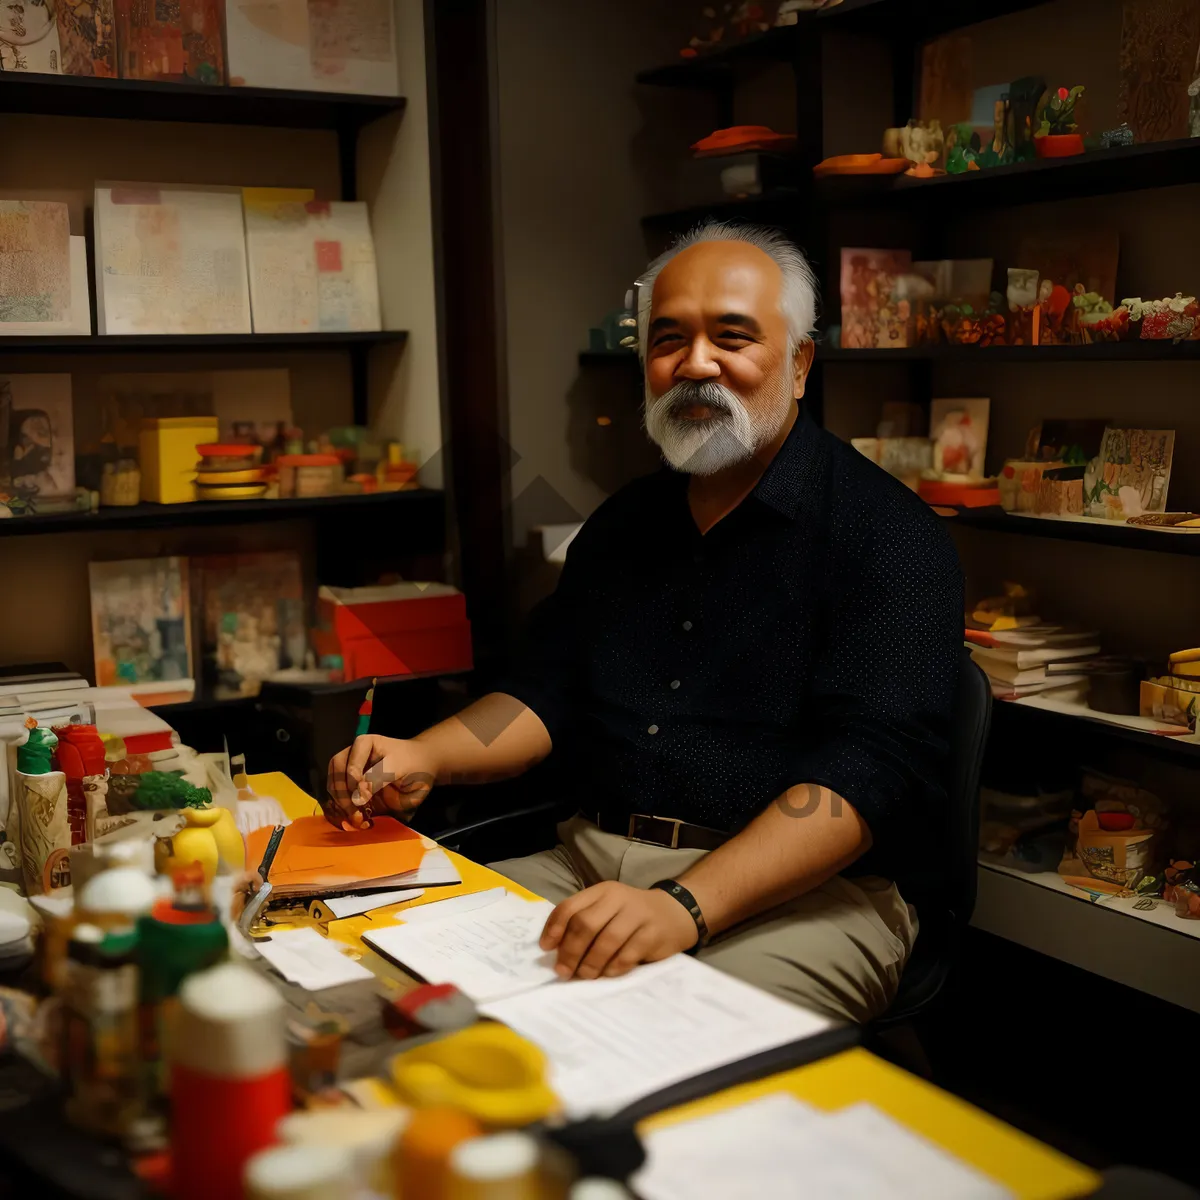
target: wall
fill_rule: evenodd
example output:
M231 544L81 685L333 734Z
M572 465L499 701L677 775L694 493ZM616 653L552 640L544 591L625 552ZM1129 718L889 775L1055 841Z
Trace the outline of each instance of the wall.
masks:
M378 349L372 359L372 418L377 427L434 460L424 481L439 487L441 440L422 0L394 0L402 93L409 99L405 113L370 125L360 138L359 195L370 204L376 242L383 325L412 333L404 350ZM0 114L0 196L62 200L69 204L72 234L88 233L94 182L115 180L208 184L314 187L322 198L339 195L337 140L333 132ZM87 562L91 560L295 547L307 565L312 561L311 527L305 522L280 521L260 526L4 537L0 548L0 663L58 660L90 674L91 658ZM0 340L0 374L21 371L71 371L78 428L86 428L100 372L290 367L294 417L312 432L351 420L350 362L342 352L115 355L5 357Z
M627 477L652 469L656 460L639 432L638 393L629 370L579 367L577 355L587 344L587 330L617 307L647 259L638 216L672 205L688 161L686 146L712 129L715 113L704 97L635 85L637 70L673 60L693 29L696 5L646 4L631 0L584 0L552 5L530 0L501 0L496 6L495 40L500 211L507 332L509 440L520 459L511 478L514 542L522 546L532 525L581 519Z

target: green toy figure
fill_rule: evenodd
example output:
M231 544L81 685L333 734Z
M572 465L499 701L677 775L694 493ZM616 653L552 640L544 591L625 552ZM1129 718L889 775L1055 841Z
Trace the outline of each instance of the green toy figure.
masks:
M53 771L53 755L58 743L58 739L51 729L38 726L37 722L32 716L25 721L25 726L28 731L27 740L17 748L17 770L24 775L44 775Z
M951 174L960 174L979 169L977 159L979 148L979 140L970 123L964 122L952 126L947 142L946 171Z

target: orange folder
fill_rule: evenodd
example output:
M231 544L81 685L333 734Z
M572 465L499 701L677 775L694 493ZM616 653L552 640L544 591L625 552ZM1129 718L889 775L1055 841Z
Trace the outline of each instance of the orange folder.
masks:
M420 835L397 820L386 817L375 818L370 829L350 833L334 829L324 817L310 816L294 820L285 830L268 875L276 896L317 896L404 886L409 876L418 869L426 851ZM258 870L273 829L265 825L247 836L247 870Z

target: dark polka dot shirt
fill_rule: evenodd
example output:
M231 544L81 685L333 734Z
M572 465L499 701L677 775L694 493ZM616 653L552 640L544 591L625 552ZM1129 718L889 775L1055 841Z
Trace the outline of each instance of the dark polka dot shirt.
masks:
M921 500L867 459L802 415L753 492L704 536L699 533L686 502L687 477L665 468L614 493L588 520L570 547L557 591L535 610L516 668L499 687L534 709L552 735L555 760L567 759L581 811L619 821L634 813L669 817L724 831L735 832L793 784L825 785L853 805L872 830L874 848L851 873L875 871L897 879L944 804L948 732L962 647L962 576L952 540Z

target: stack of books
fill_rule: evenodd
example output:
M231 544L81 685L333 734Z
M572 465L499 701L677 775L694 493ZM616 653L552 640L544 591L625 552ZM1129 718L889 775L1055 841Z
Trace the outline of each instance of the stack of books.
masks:
M988 675L994 697L1010 700L1036 694L1054 700L1083 701L1087 696L1089 672L1098 665L1100 648L1097 632L1041 622L1038 617L1017 617L1017 628L1002 630L981 628L969 619L963 635L974 661Z

